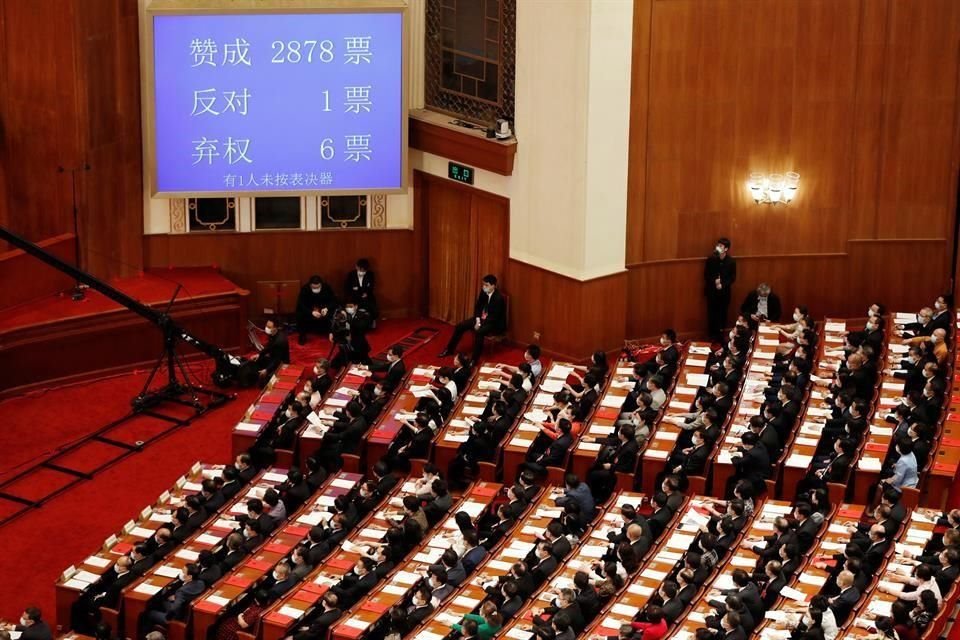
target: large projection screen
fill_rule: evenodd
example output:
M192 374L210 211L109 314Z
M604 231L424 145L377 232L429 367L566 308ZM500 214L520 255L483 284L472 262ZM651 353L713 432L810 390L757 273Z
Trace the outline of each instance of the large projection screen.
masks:
M407 45L406 2L401 0L148 0L141 0L141 71L145 177L152 197L269 196L320 194L398 193L405 191L407 178Z

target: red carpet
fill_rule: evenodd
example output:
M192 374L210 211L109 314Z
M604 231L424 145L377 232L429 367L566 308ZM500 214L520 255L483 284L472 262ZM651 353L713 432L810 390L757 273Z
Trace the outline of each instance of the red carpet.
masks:
M26 605L39 605L52 619L54 607L54 582L64 569L88 556L98 545L173 483L194 461L228 462L231 429L258 391L242 390L234 401L113 466L90 481L81 484L0 529L0 599L0 619L16 620ZM129 399L142 387L146 373L136 373L33 394L0 403L3 427L0 431L0 480L34 459L41 458L127 412ZM450 337L451 327L431 320L384 320L369 337L375 353L421 326L432 326L442 330L437 337L411 354L408 366L442 363L435 357ZM291 344L293 361L305 364L318 355L326 356L330 344L315 337L301 348L292 337ZM522 350L503 346L487 352L489 358L511 362L518 361ZM146 436L149 426L132 424L114 438L132 442ZM78 468L95 466L99 454L95 448L82 460L70 460ZM60 479L52 477L47 481L55 485Z

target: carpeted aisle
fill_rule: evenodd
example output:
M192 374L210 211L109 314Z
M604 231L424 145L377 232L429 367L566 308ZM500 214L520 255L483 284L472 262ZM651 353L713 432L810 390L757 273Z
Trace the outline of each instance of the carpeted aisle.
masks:
M41 507L0 528L0 619L16 620L26 605L39 605L52 619L54 608L54 583L62 570L86 557L105 539L172 484L194 461L228 462L231 429L257 394L257 390L241 390L236 400L107 469L92 480L80 484ZM141 389L146 373L137 373L36 393L1 403L2 426L0 438L0 480L30 461L40 458L124 414L129 409L129 399ZM424 325L441 330L432 341L414 351L407 362L408 368L420 364L442 364L436 357L450 336L451 326L430 320L384 320L369 337L375 353ZM315 337L303 347L296 344L296 336L291 337L292 360L305 365L318 354L326 356L330 344ZM504 346L488 353L491 358L513 362L519 360L522 350ZM466 338L461 347L469 347Z

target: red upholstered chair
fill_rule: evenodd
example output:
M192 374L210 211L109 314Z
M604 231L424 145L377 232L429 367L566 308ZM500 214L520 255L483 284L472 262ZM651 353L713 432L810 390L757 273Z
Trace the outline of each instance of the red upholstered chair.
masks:
M495 482L497 474L497 465L490 462L478 462L479 470L479 478L484 481L491 482Z
M360 473L360 456L355 454L343 454L342 456L343 465L342 470L349 473Z
M901 500L905 508L912 510L912 509L916 508L919 503L920 496L920 492L919 488L904 488L902 491L902 496Z
M99 609L102 622L110 626L116 636L122 634L121 617L119 610L101 606Z
M188 622L178 621L170 621L168 625L166 636L166 640L186 640L187 634Z

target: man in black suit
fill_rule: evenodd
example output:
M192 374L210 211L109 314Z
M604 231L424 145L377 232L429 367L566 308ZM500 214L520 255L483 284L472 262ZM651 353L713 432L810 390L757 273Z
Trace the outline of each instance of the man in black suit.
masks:
M840 572L837 578L837 583L840 593L828 600L830 607L834 614L837 626L840 627L845 624L860 598L860 592L853 586L855 574L845 570Z
M292 636L294 640L322 640L326 638L329 628L341 617L343 612L339 605L339 599L337 595L331 591L328 591L321 600L321 606L318 610L320 615L310 621L308 626L301 626L299 630Z
M286 593L298 582L298 578L292 574L291 567L286 561L281 561L274 569L270 577L268 584L270 584L268 593L271 600L276 600L282 597Z
M262 350L252 356L252 362L255 369L263 379L268 377L282 364L290 363L290 350L286 334L273 319L266 321L264 330L268 337L267 341Z
M356 299L349 299L343 308L336 311L333 315L331 326L330 340L337 348L337 354L333 359L331 364L334 369L339 369L348 363L361 364L369 363L369 356L371 348L366 336L372 325L372 320L368 312L360 308Z
M484 338L489 335L502 335L506 330L506 303L504 298L497 289L497 277L489 273L482 280L482 290L477 299L475 304L473 317L464 320L455 326L452 336L445 349L437 357L446 357L456 351L458 344L464 333L472 331L474 335L473 362L478 362L483 348Z
M373 373L372 380L379 381L385 392L391 393L400 385L406 373L405 366L403 359L403 347L399 345L394 345L388 348L386 355L386 362L375 362L370 364L369 369Z
M576 633L580 632L584 629L586 622L579 605L576 599L576 595L573 589L560 589L559 594L546 608L533 610L533 624L537 626L543 626L547 624L542 615L554 616L561 612L566 613L570 618L570 623Z
M376 585L378 578L374 570L374 561L366 557L360 557L352 569L344 575L340 582L331 589L345 606L351 606L360 600Z
M764 480L771 474L770 459L768 453L755 433L748 431L741 435L741 445L736 446L737 452L730 458L737 473L732 476L728 485L728 495L732 495L732 488L743 479L750 482L754 489L755 495L761 495L765 488Z
M141 622L146 624L142 628L149 631L150 625L165 625L169 622L175 620L184 620L189 612L189 604L206 589L206 585L199 580L200 568L198 564L190 563L182 570L180 578L180 585L173 594L169 595L167 599L161 601L159 609L152 609L144 612Z
M811 505L805 502L797 502L794 508L794 514L796 535L797 543L802 553L806 553L813 545L820 530L820 524L815 520L811 516L813 512Z
M356 261L354 269L347 274L345 285L345 295L346 299L354 298L358 301L360 308L366 311L370 316L374 325L378 316L378 308L374 290L375 286L375 274L370 268L369 260L362 258Z
M686 608L685 604L678 596L679 589L677 583L672 581L666 581L660 587L658 591L658 596L662 603L661 606L662 614L670 625L674 622L682 615Z
M248 553L243 544L244 539L242 535L235 533L231 533L227 538L226 542L225 553L221 562L221 567L224 573L228 572L241 563Z
M509 580L502 585L501 589L503 601L499 608L499 610L505 619L510 619L523 607L524 601L520 594L518 585L515 580Z
M763 610L769 609L778 601L782 588L787 585L787 580L782 568L782 563L776 560L771 560L764 565L764 570L767 581L760 593L760 599L762 604Z
M782 313L779 297L771 291L770 285L766 283L760 283L756 289L747 294L740 308L741 315L745 317L750 327L756 331L761 321L779 322Z
M41 617L41 609L32 606L26 608L17 625L9 625L8 630L19 631L21 640L52 640L52 632L50 627Z
M736 262L729 254L731 243L728 238L720 238L717 242L713 252L705 261L703 277L704 281L704 293L707 304L707 315L709 334L710 338L717 342L722 342L722 332L726 324L732 287L736 279Z
M100 606L117 610L122 590L129 585L140 576L131 571L133 562L129 556L120 556L114 566L104 573L100 580L84 593L80 597L71 608L71 629L87 635L92 635L95 625L100 620L99 611Z
M313 275L307 284L302 287L299 293L296 306L297 327L299 334L299 344L305 344L308 332L313 332L325 335L329 332L330 322L333 312L337 305L337 299L331 287L325 283L319 275Z
M203 500L203 506L208 514L212 514L219 510L225 503L225 499L222 492L218 487L215 481L211 478L205 478L202 482L201 496Z
M407 608L407 628L411 630L416 627L421 623L434 611L434 607L431 602L431 591L427 586L422 585L415 590L411 601L411 605Z

